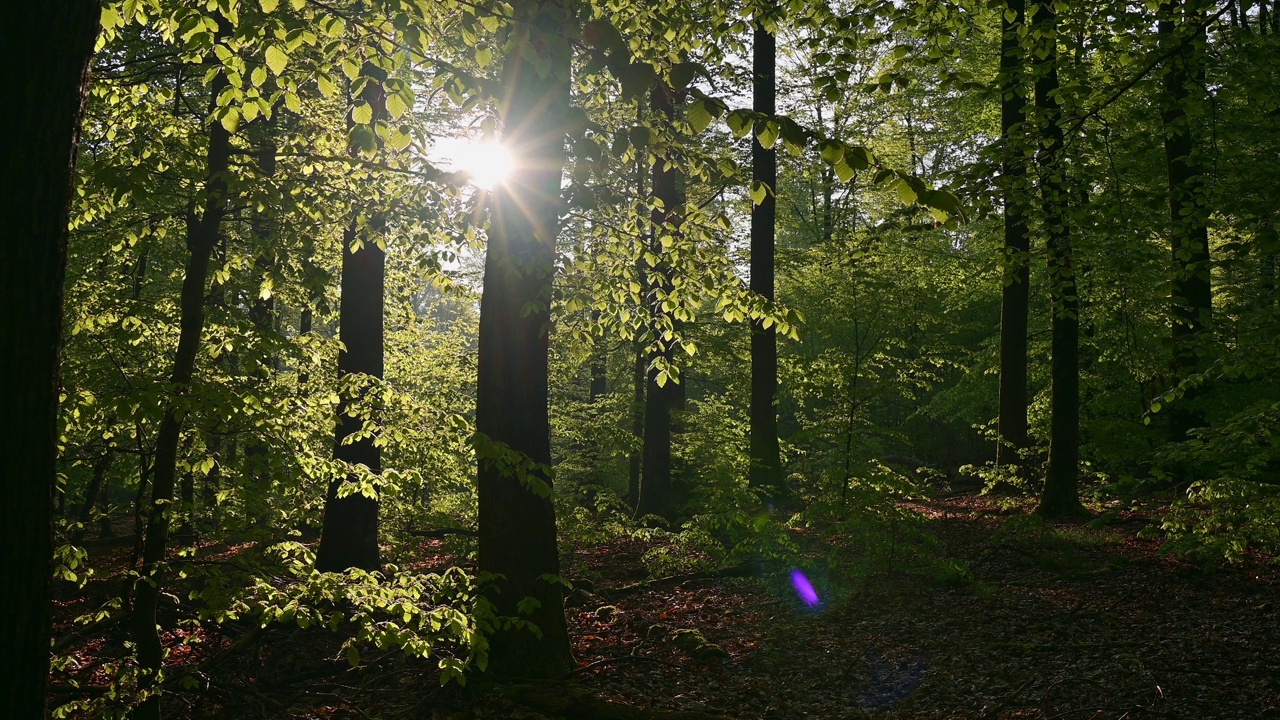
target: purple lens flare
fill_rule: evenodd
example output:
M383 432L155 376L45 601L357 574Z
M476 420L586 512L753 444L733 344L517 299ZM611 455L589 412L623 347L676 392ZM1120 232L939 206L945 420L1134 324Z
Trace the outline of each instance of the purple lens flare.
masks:
M794 588L801 601L810 607L818 605L820 600L812 584L806 576L798 569L791 570L791 581Z

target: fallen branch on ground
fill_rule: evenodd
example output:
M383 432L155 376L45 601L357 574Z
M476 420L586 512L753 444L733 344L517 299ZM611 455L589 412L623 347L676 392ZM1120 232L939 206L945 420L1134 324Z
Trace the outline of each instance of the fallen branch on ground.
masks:
M510 689L508 693L512 700L536 710L564 717L568 720L727 720L726 716L699 711L665 711L639 708L629 705L604 700L584 691L562 686L518 686Z
M717 579L739 577L749 577L756 574L753 564L748 562L744 562L737 565L724 568L670 576L635 583L617 588L603 589L596 591L597 595L614 597L657 587L682 584L699 580Z
M460 535L470 537L476 537L478 534L476 530L465 528L441 528L439 529L411 529L407 531L410 536L426 538L439 539L452 535Z

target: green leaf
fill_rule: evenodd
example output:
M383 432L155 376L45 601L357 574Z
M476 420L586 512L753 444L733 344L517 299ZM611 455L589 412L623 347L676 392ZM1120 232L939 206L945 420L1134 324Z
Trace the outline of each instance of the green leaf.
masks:
M904 180L900 178L896 184L896 190L898 195L904 204L912 204L917 200L918 196L914 189Z
M278 0L259 0L262 9L264 13L272 13L278 8Z
M353 106L352 111L352 118L354 122L361 124L367 124L371 122L373 117L373 108L369 103L363 100L357 100Z
M821 158L830 165L834 165L843 157L845 150L844 145L838 141L830 140L824 140L819 143L818 147Z
M614 69L614 73L621 83L623 99L633 100L642 97L656 79L656 75L651 64L641 62L623 65Z
M627 43L621 34L608 20L599 19L585 23L582 27L581 35L583 41L587 46L595 49L621 53L628 52Z
M699 63L689 62L682 62L673 65L670 74L671 84L674 89L682 90L688 87L695 77L700 75L706 78L709 74L705 67Z
M797 156L801 153L809 138L809 133L792 119L784 117L777 120L781 138L788 150L793 156Z
M317 75L317 85L321 95L327 99L332 98L337 92L337 88L334 82L326 75Z
M386 102L386 108L392 119L398 118L402 115L409 109L409 106L398 92L387 95Z
M735 110L728 113L726 117L726 124L735 138L742 138L750 132L752 125L752 115L751 111L743 110Z
M712 112L708 109L706 100L697 100L689 106L686 116L695 133L700 133L706 129L714 119Z
M864 170L869 168L873 164L874 159L870 152L861 147L850 147L845 150L844 155L845 162L849 164L854 170Z
M354 81L360 76L360 63L352 58L348 57L343 60L342 65L342 70L349 80Z
M841 155L839 159L834 163L832 167L838 179L842 182L848 182L855 176L856 172L854 168L848 163L848 154L846 153Z
M220 121L226 131L233 134L237 131L241 117L241 111L237 108L226 108L226 112L221 116Z
M350 145L366 156L371 156L376 152L377 146L376 137L371 127L366 124L359 124L352 128L349 138Z
M758 205L764 202L764 201L771 192L769 186L760 181L752 181L750 185L750 195L754 205Z
M284 70L289 60L288 56L282 48L274 44L267 47L265 54L265 60L267 65L275 75L279 76Z
M761 120L756 123L756 139L765 150L772 149L778 138L778 127L776 122L768 120Z
M629 132L630 144L638 149L643 149L647 147L651 139L651 132L649 128L642 126L632 126Z

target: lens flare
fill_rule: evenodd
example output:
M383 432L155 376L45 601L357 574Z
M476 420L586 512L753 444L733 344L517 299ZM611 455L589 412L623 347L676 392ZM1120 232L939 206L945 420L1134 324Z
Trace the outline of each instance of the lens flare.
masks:
M798 569L791 570L791 582L799 598L809 607L813 607L819 604L820 600L812 584L806 576Z

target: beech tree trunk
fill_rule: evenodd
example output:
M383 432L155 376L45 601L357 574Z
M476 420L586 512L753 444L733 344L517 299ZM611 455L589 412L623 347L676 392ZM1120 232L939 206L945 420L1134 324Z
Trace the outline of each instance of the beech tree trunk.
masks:
M1067 213L1066 168L1063 158L1064 142L1061 105L1057 97L1058 87L1057 18L1052 1L1038 2L1035 28L1040 31L1045 53L1037 70L1035 85L1035 103L1042 136L1038 155L1041 202L1049 259L1049 278L1051 302L1051 359L1050 445L1047 472L1037 513L1049 517L1071 516L1083 512L1077 490L1079 455L1079 305Z
M629 469L627 499L628 504L634 508L639 502L645 422L645 395L647 382L646 363L642 347L637 343L634 353L633 365L632 432L638 447L629 454Z
M102 504L104 511L106 507L104 490L106 477L110 469L115 454L113 449L107 449L99 459L94 463L90 482L86 488L80 512L78 518L79 528L72 534L71 543L78 545L84 538L92 519L92 512L96 502L102 497Z
M670 521L674 519L676 512L672 489L672 412L679 402L680 386L669 377L662 385L658 384L659 370L655 364L659 359L670 363L673 358L673 343L659 339L667 327L675 323L662 308L662 300L672 289L672 270L661 242L662 236L674 232L679 222L680 204L677 174L669 151L667 156L657 158L652 168L652 194L655 206L651 215L650 251L661 259L657 266L647 269L647 291L650 304L651 326L656 342L662 345L661 350L652 351L648 361L645 401L642 474L635 516L656 515ZM675 115L674 100L671 89L660 82L651 93L651 108L669 130Z
M592 350L592 360L590 368L590 384L589 391L591 404L595 404L601 401L608 392L607 374L608 348L603 340L598 340ZM600 311L593 311L593 322L599 322Z
M381 222L375 218L369 222L370 229L362 234L354 223L344 233L339 320L339 336L344 348L338 355L338 372L340 379L357 373L381 380L384 370L384 305L385 251L378 245L374 236L381 230ZM357 492L342 495L341 489L356 478L347 477L331 480L326 499L321 538L316 557L316 568L323 572L341 572L351 568L373 571L381 567L378 539L379 521L379 500ZM335 459L364 466L373 474L381 473L381 453L371 436L345 444L343 439L363 428L363 418L348 415L352 400L345 398L339 403L334 452ZM375 119L385 117L385 92L380 84L386 74L366 62L361 74L375 79L365 86L361 97L372 106ZM357 239L362 241L358 250L354 246Z
M776 400L778 381L776 334L773 327L765 328L762 321L755 321L751 330L751 392L749 416L750 485L777 496L783 491L777 424ZM752 181L764 184L769 189L763 201L751 209L750 290L770 302L774 299L775 273L774 269L777 165L776 152L773 148L765 149L756 138L752 144ZM776 111L776 37L766 26L764 15L772 10L771 4L756 17L753 44L753 111L773 116Z
M503 77L506 92L499 109L504 140L516 161L509 179L494 191L480 312L476 417L478 468L478 570L503 576L485 590L499 616L518 617L537 625L541 638L526 628L496 629L491 638L488 671L501 677L553 678L574 667L560 586L547 578L558 578L560 572L552 491L550 435L548 408L548 347L549 315L560 207L560 182L565 159L562 114L569 106L570 54L567 40L552 33L572 26L572 11L558 0L543 0L519 6L517 21L530 29L529 51L537 53L542 72L518 50L506 58Z
M1182 43L1181 50L1169 60L1164 72L1161 117L1163 127L1171 237L1171 254L1175 272L1171 290L1171 329L1172 351L1171 366L1176 380L1197 371L1200 365L1198 344L1212 314L1211 262L1206 222L1208 209L1205 205L1204 172L1196 156L1195 139L1188 114L1191 88L1198 87L1199 57L1204 50L1204 28L1200 26L1201 12L1196 0L1175 0L1162 8L1157 30L1166 43ZM1185 440L1187 431L1204 423L1203 417L1185 406L1190 394L1170 407L1170 438L1175 441ZM1197 36L1185 42L1177 35L1184 26Z
M152 694L133 710L136 720L152 720L160 718L159 689L155 684L164 657L156 622L156 610L161 588L161 573L168 544L177 471L178 449L184 417L183 398L189 393L205 319L205 286L211 259L227 204L227 175L231 136L210 113L206 167L205 198L198 216L194 210L188 215L186 242L188 253L180 299L180 335L170 379L172 390L157 434L151 496L142 553L142 570L134 586L132 633L141 674L141 689ZM220 72L211 83L210 112L215 105L218 94L229 84L226 76Z
M7 385L0 411L0 465L5 476L0 491L0 604L10 616L0 626L0 648L7 670L0 675L0 705L9 717L42 718L50 652L50 568L53 554L52 513L57 438L56 427L67 228L75 158L90 58L98 29L99 3L82 0L0 3L0 93L4 106L0 121L0 249L0 375Z
M251 286L252 295L249 299L248 317L259 338L260 349L247 358L253 365L252 375L259 387L265 389L276 363L276 356L264 346L275 334L276 308L274 293L265 298ZM245 447L246 467L253 478L260 509L256 520L266 534L271 535L269 503L272 483L268 445L263 439L261 432L254 428ZM251 224L254 241L254 280L259 285L266 279L275 260L272 244L272 222L266 211L255 211ZM263 116L250 127L261 132L258 169L261 176L267 178L274 176L276 167L275 122Z
M1028 391L1027 387L1029 292L1029 241L1024 202L1029 190L1025 181L1024 132L1025 112L1023 54L1018 32L1025 22L1025 0L1006 0L1007 9L1016 13L1013 21L1003 16L1000 70L1002 146L1002 197L1004 208L1003 284L1000 323L1000 360L998 426L997 465L1021 464L1018 451L1028 446Z

